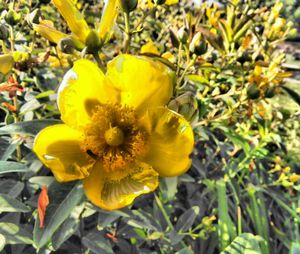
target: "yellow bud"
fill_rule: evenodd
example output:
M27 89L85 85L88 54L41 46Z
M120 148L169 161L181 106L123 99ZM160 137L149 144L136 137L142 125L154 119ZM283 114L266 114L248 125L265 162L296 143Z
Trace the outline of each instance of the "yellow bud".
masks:
M290 177L290 181L294 183L295 183L300 179L300 175L294 173L294 175L293 173Z
M0 73L1 73L5 75L10 72L13 67L14 63L14 60L12 56L8 54L4 54L6 55L1 55L0 58Z

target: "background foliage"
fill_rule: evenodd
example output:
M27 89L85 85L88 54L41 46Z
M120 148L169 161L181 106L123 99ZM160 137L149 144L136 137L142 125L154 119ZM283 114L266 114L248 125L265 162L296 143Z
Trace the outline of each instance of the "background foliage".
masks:
M33 31L32 24L38 22L40 17L52 20L60 31L69 32L66 24L49 1L0 1L1 23L1 54L13 55L14 67L10 72L1 75L0 179L0 253L170 253L232 253L300 253L300 184L300 164L299 111L300 99L299 58L300 46L297 42L297 34L292 24L280 18L282 14L295 22L299 19L299 4L295 1L284 1L282 6L274 1L263 2L255 1L233 1L217 6L209 4L197 8L190 3L185 2L172 6L160 6L154 10L136 9L131 16L131 25L136 29L133 35L130 52L134 54L142 53L168 64L177 74L177 88L169 107L184 115L194 126L196 141L192 167L185 175L172 178L162 178L159 189L154 193L138 198L131 207L112 212L101 210L87 201L79 183L59 184L35 156L31 150L34 137L42 128L59 122L59 114L56 104L56 92L63 75L75 59L80 58L80 52L64 53L62 48L47 41ZM119 15L113 36L103 48L100 57L105 63L121 52L122 46L124 22L123 17ZM84 14L91 28L99 19L103 1L78 1L77 6ZM37 213L37 202L41 187L49 186L49 199L44 228L40 229ZM10 62L0 58L2 67ZM292 41L284 42L287 37Z

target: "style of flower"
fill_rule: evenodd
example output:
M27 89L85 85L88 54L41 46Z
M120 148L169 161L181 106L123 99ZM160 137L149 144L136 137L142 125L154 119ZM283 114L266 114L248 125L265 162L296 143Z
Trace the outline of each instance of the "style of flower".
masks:
M128 55L124 54L115 58L108 63L106 75L92 62L84 59L76 61L73 68L66 73L58 91L58 104L62 119L65 124L58 124L43 129L36 137L33 149L41 161L50 168L57 180L62 182L82 179L85 192L90 201L101 208L109 210L118 209L131 204L137 196L154 191L159 183L158 176L177 176L187 171L192 163L189 156L193 150L194 140L192 128L185 118L165 107L173 94L174 76L170 69L163 64L146 57Z

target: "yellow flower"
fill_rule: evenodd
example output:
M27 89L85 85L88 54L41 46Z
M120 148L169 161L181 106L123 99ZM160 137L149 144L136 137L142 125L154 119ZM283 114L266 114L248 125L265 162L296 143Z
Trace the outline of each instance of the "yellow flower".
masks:
M42 130L37 136L34 143L34 151L42 162L49 167L58 181L69 181L82 179L86 195L95 205L108 210L118 209L128 205L138 196L153 191L158 187L158 176L176 176L185 172L192 165L189 156L193 149L194 138L191 126L183 117L165 107L172 95L174 82L173 73L164 65L149 58L126 55L119 55L108 64L107 73L103 74L95 64L88 60L78 60L72 69L66 73L58 92L58 104L64 124L60 124L48 127Z
M150 53L157 55L160 55L158 48L156 46L152 40L148 42L141 47L141 54Z
M86 44L87 39L92 31L89 27L83 16L76 7L75 3L71 0L52 0L53 3L57 8L67 23L72 33L71 39L77 40L84 44ZM100 23L98 26L97 33L100 39L105 39L110 34L116 18L118 13L118 0L106 0ZM70 36L55 29L52 22L48 20L44 20L37 24L33 24L33 29L48 40L52 42L57 44L60 40Z
M14 63L14 59L12 55L8 54L3 54L5 55L0 55L0 73L1 73L5 75L10 72L13 67Z

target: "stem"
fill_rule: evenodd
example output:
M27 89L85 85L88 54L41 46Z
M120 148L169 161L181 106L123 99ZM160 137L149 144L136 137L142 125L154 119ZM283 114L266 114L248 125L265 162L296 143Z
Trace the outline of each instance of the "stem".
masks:
M93 55L97 63L99 68L105 73L106 71L103 63L99 56L98 52L94 52L96 53L93 53Z
M19 121L18 112L17 114L18 108L18 103L16 94L13 98L13 104L16 109L16 112L13 113L14 123L18 123ZM20 162L22 158L21 149L20 145L18 144L16 148L16 152L17 162Z
M164 208L162 203L158 196L155 194L154 193L156 204L157 202L158 207L162 213L163 216L166 222L171 230L174 230L173 224L172 224L166 211ZM185 248L187 247L185 243L181 240L180 243L184 249Z
M179 79L177 88L180 89L180 86L184 78L186 73L189 69L189 68L193 66L196 60L196 57L194 57L189 63L184 70L181 76L180 75L180 79Z
M13 28L14 27L10 26L10 39L11 47L11 51L14 52L15 42L14 33Z
M130 17L129 12L124 12L125 31L124 49L124 53L128 53L130 48L131 36L132 35L130 31Z
M177 64L177 68L176 75L179 76L180 68L181 57L181 53L183 45L181 42L180 42L178 50L178 55Z

